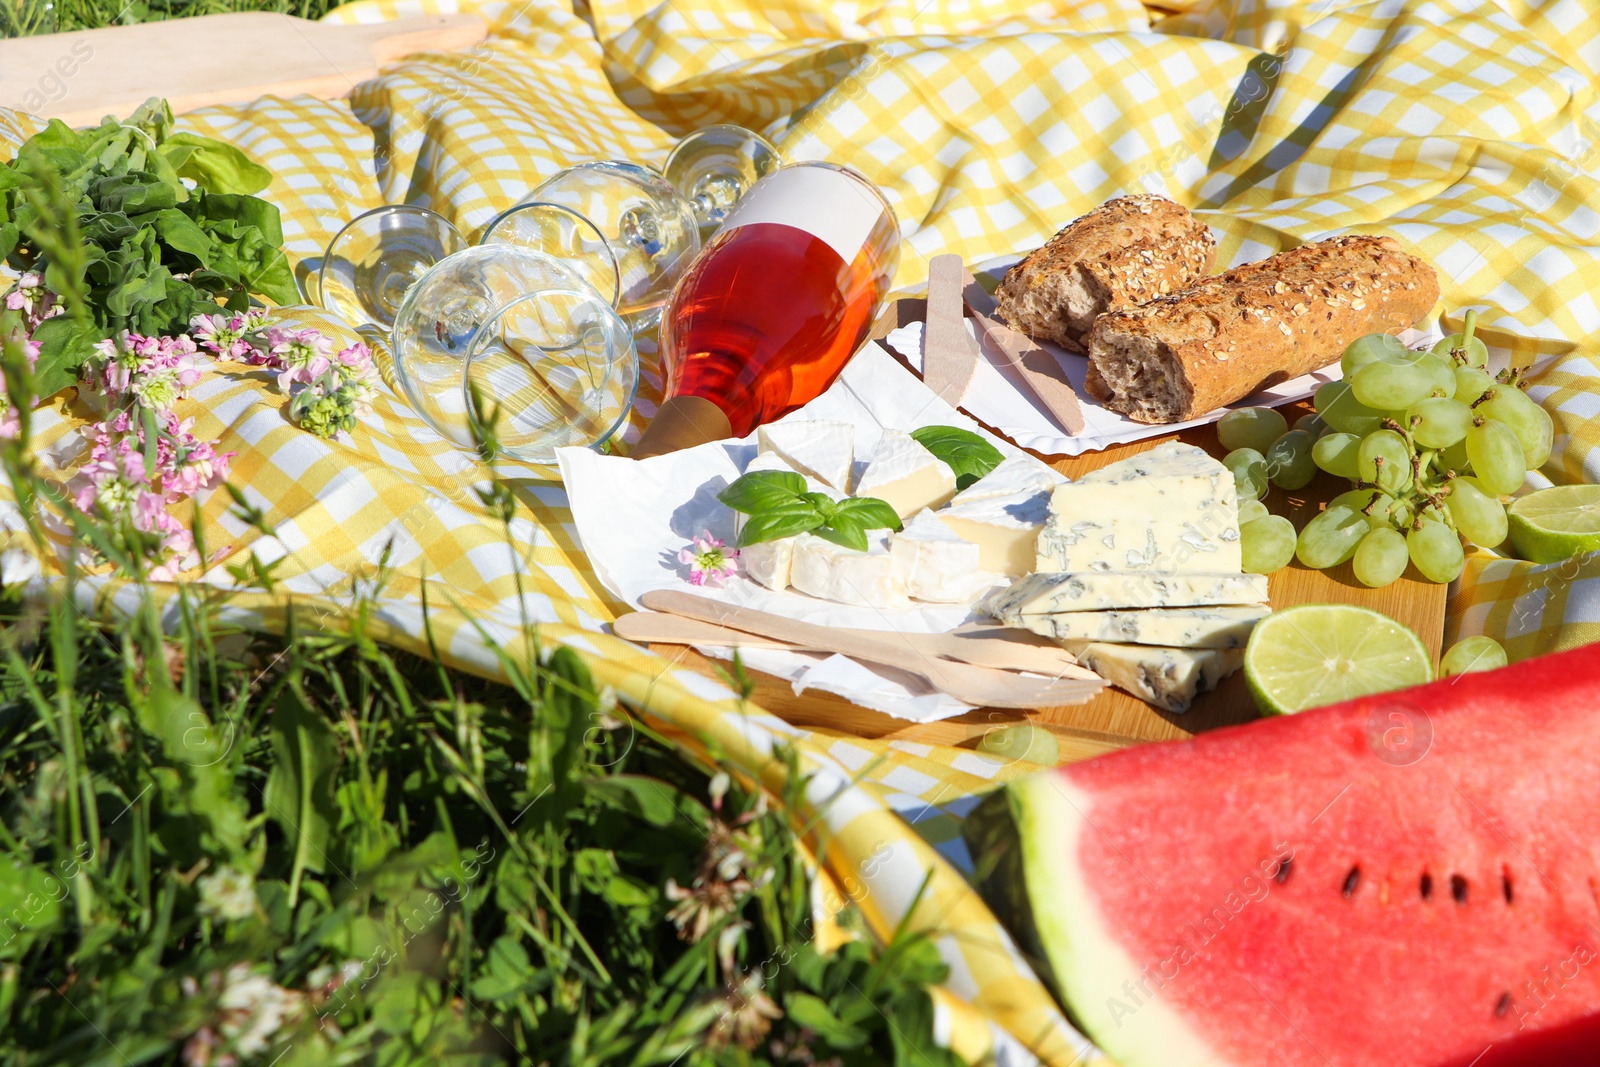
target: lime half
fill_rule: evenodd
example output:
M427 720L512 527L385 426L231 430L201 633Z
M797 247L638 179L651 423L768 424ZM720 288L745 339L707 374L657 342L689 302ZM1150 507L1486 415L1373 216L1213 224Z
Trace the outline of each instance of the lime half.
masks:
M1255 625L1245 652L1244 671L1252 695L1263 714L1288 714L1365 695L1406 688L1433 680L1431 658L1415 633L1379 612L1348 605L1300 605L1275 612Z
M1600 549L1600 485L1582 484L1548 488L1531 493L1512 502L1508 510L1510 547L1519 557L1538 563L1558 562L1579 554Z

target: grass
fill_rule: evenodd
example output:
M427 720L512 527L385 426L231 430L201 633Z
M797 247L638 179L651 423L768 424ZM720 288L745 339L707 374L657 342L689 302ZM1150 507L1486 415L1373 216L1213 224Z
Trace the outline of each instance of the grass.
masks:
M309 19L319 19L341 0L0 0L0 37L13 37L132 24L177 18L244 11L264 11L287 14Z

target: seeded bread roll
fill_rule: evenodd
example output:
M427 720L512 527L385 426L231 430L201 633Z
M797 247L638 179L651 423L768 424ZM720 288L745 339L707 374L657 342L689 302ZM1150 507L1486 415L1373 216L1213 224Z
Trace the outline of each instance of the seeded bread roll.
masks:
M1211 271L1216 245L1207 227L1194 218L1186 208L1164 197L1144 194L1113 199L1073 222L1007 272L996 293L999 313L1015 328L1033 338L1054 342L1071 351L1083 352L1086 336L1097 316L1110 309L1143 303L1157 296L1183 289Z
M1423 319L1437 302L1440 290L1434 270L1387 237L1343 236L1300 247L1201 281L1189 289L1098 317L1090 337L1086 389L1107 407L1140 422L1162 424L1191 420L1267 386L1334 364L1353 340L1372 333L1395 334Z

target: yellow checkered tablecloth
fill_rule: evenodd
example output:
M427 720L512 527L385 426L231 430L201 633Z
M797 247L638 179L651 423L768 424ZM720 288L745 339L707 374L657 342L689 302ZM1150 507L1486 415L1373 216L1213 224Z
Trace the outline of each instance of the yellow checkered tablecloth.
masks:
M184 115L179 125L236 143L277 175L267 195L283 209L288 251L303 284L330 237L354 214L389 201L428 204L470 233L563 165L613 156L659 165L675 138L710 121L760 127L793 159L825 158L854 165L883 187L904 225L901 284L921 282L928 256L950 251L973 261L1033 246L1066 221L1121 191L1160 191L1194 207L1220 236L1222 261L1237 262L1345 229L1394 234L1439 267L1451 325L1471 306L1498 358L1541 367L1532 392L1557 418L1557 448L1542 475L1553 481L1600 480L1600 32L1594 0L1192 0L1164 18L1132 0L895 0L875 6L828 0L531 0L475 6L494 26L488 42L466 54L413 56L336 102L272 98ZM756 774L773 773L765 755L784 738L799 743L815 776L807 794L832 830L826 857L836 891L858 901L879 930L897 923L930 869L933 874L913 921L931 932L953 970L937 1002L949 1044L971 1060L1072 1062L1100 1056L1069 1026L958 872L967 859L954 828L978 792L1019 771L969 752L807 734L736 700L730 690L604 633L618 609L587 567L554 471L506 465L522 506L505 530L477 500L483 468L430 431L391 391L352 441L325 442L294 429L261 374L211 372L182 414L198 418L193 432L238 453L233 478L277 528L265 538L230 518L225 493L201 500L210 544L230 549L205 580L224 585L229 561L277 558L286 590L331 612L374 583L386 545L390 569L377 599L377 628L400 645L425 652L424 599L433 641L446 660L488 674L524 620L589 654L600 679L692 745L712 745ZM1452 596L1448 637L1481 632L1505 639L1514 659L1600 637L1600 557L1544 568L1478 553ZM334 21L365 22L458 8L447 0L364 0L334 11ZM42 455L69 458L81 414L55 402L38 419ZM282 626L283 599L244 591L226 609L249 625ZM645 384L627 435L634 439L659 398L660 377L646 346ZM0 110L0 141L15 145L37 123ZM319 312L296 307L280 317L354 336ZM129 595L103 581L84 586L83 597Z

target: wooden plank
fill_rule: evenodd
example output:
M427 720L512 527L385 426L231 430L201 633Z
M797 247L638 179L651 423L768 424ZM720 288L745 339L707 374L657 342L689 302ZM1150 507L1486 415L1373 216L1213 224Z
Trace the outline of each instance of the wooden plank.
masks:
M1185 738L1198 732L1255 718L1257 713L1241 672L1225 680L1217 691L1199 696L1189 713L1164 713L1121 691L1109 688L1085 705L1024 712L982 709L938 723L914 724L856 706L831 695L811 693L796 697L788 683L756 673L754 699L768 710L797 725L858 736L973 747L989 729L1026 721L1047 727L1060 743L1063 763L1086 758L1131 744ZM1415 630L1437 664L1442 642L1447 586L1424 581L1412 567L1394 585L1374 591L1355 581L1349 563L1329 571L1314 571L1294 562L1270 578L1270 599L1274 609L1309 603L1350 603L1378 611ZM1042 458L1072 478L1173 439L1200 446L1219 458L1223 453L1213 424L1072 458ZM1264 501L1273 513L1289 516L1298 529L1348 484L1320 472L1318 478L1302 490L1288 492L1274 487ZM921 316L923 301L905 298L890 305L874 326L874 339ZM653 646L682 664L716 677L717 666L689 649ZM1280 408L1291 423L1312 410L1308 401Z
M243 12L179 19L0 41L0 105L77 125L96 125L107 113L124 118L153 95L167 99L176 113L208 105L248 102L266 94L338 98L377 74L381 65L413 53L458 51L484 42L489 28L479 15L463 13L426 16L367 25L321 23L270 12Z

